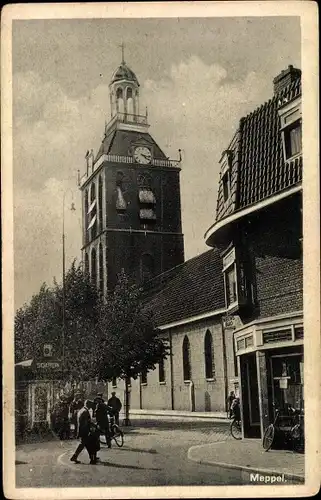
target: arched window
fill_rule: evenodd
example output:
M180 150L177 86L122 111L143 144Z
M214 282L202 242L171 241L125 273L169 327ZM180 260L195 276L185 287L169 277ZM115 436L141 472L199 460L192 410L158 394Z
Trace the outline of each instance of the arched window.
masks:
M132 88L128 87L127 89L126 96L126 101L127 113L131 115L135 114L134 113L133 95L133 93Z
M84 205L85 217L85 242L88 243L89 239L88 228L87 230L88 226L88 190L86 190L85 193Z
M98 193L98 217L99 231L102 231L103 227L103 183L101 175L99 176Z
M102 295L104 292L104 266L103 251L103 247L101 243L100 242L99 249L99 288Z
M190 381L191 379L191 370L190 349L190 345L189 340L187 336L185 336L183 342L182 352L183 356L183 375L184 381Z
M143 254L141 258L141 279L142 283L146 283L148 281L153 277L154 273L154 261L152 255L148 254Z
M97 282L97 271L96 252L95 248L93 248L91 254L91 280L96 286Z
M85 254L85 274L88 275L89 273L89 259L87 251Z
M205 373L206 379L210 379L214 377L215 373L215 369L213 351L213 341L211 331L207 330L205 336L204 343L204 347L205 369Z
M124 111L124 107L123 92L122 88L118 88L116 93L116 97L117 109L120 113L123 113Z
M97 205L96 200L95 183L92 183L91 187L90 188L90 204L88 208L88 214L89 220L88 219L89 224L87 229L91 231L90 238L91 240L96 237L97 231Z

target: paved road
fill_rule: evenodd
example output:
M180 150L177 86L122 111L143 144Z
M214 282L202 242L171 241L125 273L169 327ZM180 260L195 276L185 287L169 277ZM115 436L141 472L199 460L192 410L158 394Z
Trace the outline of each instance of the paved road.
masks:
M211 466L198 464L188 460L187 453L190 446L215 441L226 441L227 447L230 439L227 422L220 422L167 422L162 421L148 422L135 420L135 426L125 431L125 443L123 448L118 448L114 445L110 450L103 446L99 453L101 461L96 465L89 465L88 453L84 450L80 456L81 464L73 464L69 459L77 445L77 441L52 441L44 443L22 445L17 447L16 458L16 487L44 487L53 486L58 487L93 486L161 486L170 485L174 486L195 485L224 485L249 484L240 475L238 471L229 471Z

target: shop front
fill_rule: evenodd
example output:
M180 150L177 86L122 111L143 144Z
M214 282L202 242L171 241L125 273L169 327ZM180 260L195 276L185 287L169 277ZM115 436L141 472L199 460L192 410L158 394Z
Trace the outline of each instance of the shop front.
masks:
M302 411L304 407L304 366L303 343L303 319L302 314L291 314L257 321L237 329L234 333L234 338L240 381L240 396L242 416L242 431L243 437L262 438L265 429L274 418L276 409L285 410L292 408Z

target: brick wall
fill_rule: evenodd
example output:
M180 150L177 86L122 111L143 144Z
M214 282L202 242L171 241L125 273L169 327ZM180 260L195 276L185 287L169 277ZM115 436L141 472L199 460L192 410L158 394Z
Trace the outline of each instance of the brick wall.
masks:
M259 306L254 316L265 317L301 310L303 306L303 272L302 245L300 239L302 234L300 204L300 195L277 204L263 213L259 213L255 218L243 225L243 237L246 229L246 235L244 242L248 249L252 263L252 269L257 306Z

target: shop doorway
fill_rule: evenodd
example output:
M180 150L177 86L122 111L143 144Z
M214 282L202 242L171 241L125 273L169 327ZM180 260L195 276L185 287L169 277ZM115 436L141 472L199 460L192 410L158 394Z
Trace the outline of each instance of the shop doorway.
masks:
M241 357L241 369L242 391L242 414L244 429L244 437L260 438L260 420L259 399L258 384L256 358L255 353L249 354Z

